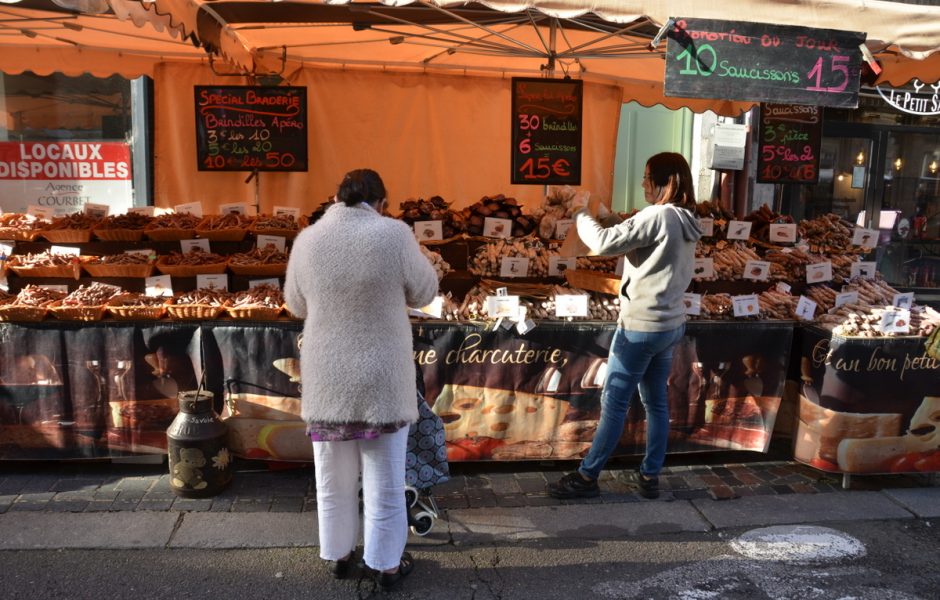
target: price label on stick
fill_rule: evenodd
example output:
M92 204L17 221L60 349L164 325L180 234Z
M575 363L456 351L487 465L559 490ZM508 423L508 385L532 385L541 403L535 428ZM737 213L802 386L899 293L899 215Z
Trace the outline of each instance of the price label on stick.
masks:
M156 296L171 297L173 294L173 290L171 280L171 276L167 275L159 275L146 278L145 281L145 295L150 296Z
M757 295L753 294L748 295L732 296L732 303L733 313L735 317L741 317L758 316L759 312L759 303Z
M709 257L710 258L695 258L693 265L693 279L700 280L704 280L713 279L715 275L714 270L714 264L713 259Z
M555 239L562 240L566 239L568 233L570 229L574 224L574 219L560 219L556 221L555 232Z
M487 237L502 238L507 239L511 237L512 231L512 220L500 218L486 217L484 221L483 236Z
M517 317L519 309L519 296L510 296L486 296L487 313L490 318L509 318L514 319Z
M714 219L710 217L705 218L700 218L699 223L703 231L703 237L710 237L714 235Z
M438 241L443 240L443 222L439 220L435 220L431 221L420 221L414 223L414 231L416 238L420 241Z
M769 276L770 267L770 263L766 261L759 261L751 260L746 262L744 270L743 278L747 280L762 281L766 281Z
M852 263L850 267L850 277L853 278L859 277L865 279L871 279L875 277L876 271L876 263L873 261L863 261Z
M516 257L503 257L501 261L500 276L509 278L522 277L528 277L529 262L530 258Z
M69 293L69 288L67 285L47 284L40 284L40 288L50 291L62 293Z
M589 296L584 294L579 294L575 295L556 295L555 299L556 305L556 317L587 317L589 306Z
M96 218L103 218L108 216L110 208L110 206L106 204L94 203L86 203L83 208L83 211L85 215Z
M727 233L727 239L732 240L746 240L749 238L752 226L752 223L747 221L741 221L733 220L729 222Z
M49 250L50 254L54 254L76 256L80 256L80 248L78 247L64 246L52 245Z
M210 252L210 245L208 239L200 238L201 239L180 240L181 249L183 253L187 253L197 249L207 252Z
M225 274L197 274L196 279L196 285L197 289L211 289L228 291L228 276Z
M769 235L771 243L791 243L796 241L797 233L797 224L770 224L769 229Z
M203 217L203 211L202 207L201 202L193 202L189 203L186 203L173 206L175 213L188 213L194 216L199 217Z
M690 293L685 293L683 296L683 302L685 306L685 314L690 315L697 316L701 314L701 301L702 297L700 294Z
M820 283L832 280L832 263L828 261L824 262L806 265L806 277L807 283L811 284Z
M550 256L549 258L548 275L552 277L563 277L566 270L576 268L577 260L576 258L562 258L558 256Z
M795 310L796 316L800 319L810 321L814 319L817 305L816 302L804 296L800 296Z
M853 232L852 244L854 245L863 247L867 249L872 249L876 247L878 240L879 234L877 230L856 227Z
M909 310L913 307L914 293L912 292L908 292L906 293L899 293L894 295L892 299L892 306L900 308L904 308Z
M151 217L155 215L156 207L152 206L144 206L140 207L133 207L127 210L127 214L137 214Z
M859 297L857 291L846 291L848 292L837 293L835 300L835 307L839 307L846 304L854 304L858 302Z
M269 245L273 246L280 252L285 252L286 238L282 236L278 236L263 234L261 234L256 236L256 248L263 249Z
M275 288L280 289L280 283L279 279L275 278L266 278L264 279L257 279L249 280L249 288L265 285L271 286Z
M883 311L881 320L879 325L882 333L910 333L910 312L908 309L895 307Z
M273 214L276 216L292 216L295 220L300 218L300 209L295 207L291 207L275 206L273 209Z
M37 219L49 221L53 218L54 212L51 208L34 205L29 205L27 208L27 215L36 217Z
M219 211L220 215L231 214L248 215L248 207L246 203L228 203L219 205Z

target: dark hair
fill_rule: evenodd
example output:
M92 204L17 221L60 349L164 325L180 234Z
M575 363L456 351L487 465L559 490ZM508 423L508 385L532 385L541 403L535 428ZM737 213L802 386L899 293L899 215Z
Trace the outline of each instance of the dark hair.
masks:
M671 197L665 201L690 210L694 209L696 203L691 171L686 159L679 153L665 152L651 156L647 162L650 182L659 187L666 187L673 181Z
M337 200L349 206L354 206L360 203L365 202L371 205L375 205L386 198L386 190L383 182L378 173L370 169L357 169L347 173L337 189Z

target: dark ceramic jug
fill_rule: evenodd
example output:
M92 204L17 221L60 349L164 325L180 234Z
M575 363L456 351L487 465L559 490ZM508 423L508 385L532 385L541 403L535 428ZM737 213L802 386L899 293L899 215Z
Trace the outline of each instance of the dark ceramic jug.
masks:
M216 495L228 486L232 478L232 454L228 447L227 426L213 410L213 393L206 391L185 391L178 394L179 412L167 430L170 477L170 486L173 492L184 498L202 498Z

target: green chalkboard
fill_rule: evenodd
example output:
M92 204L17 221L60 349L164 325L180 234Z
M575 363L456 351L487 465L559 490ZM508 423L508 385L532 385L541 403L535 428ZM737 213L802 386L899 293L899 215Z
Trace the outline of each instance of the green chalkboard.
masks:
M675 25L668 33L664 92L668 97L708 98L857 108L862 55L859 47L865 40L865 33L746 22L677 18Z

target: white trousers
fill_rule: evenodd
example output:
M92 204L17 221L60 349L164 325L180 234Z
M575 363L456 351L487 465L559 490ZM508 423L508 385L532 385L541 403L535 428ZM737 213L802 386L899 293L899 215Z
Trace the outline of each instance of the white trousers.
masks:
M326 560L337 560L343 558L356 547L359 535L359 520L358 477L361 470L364 512L364 563L372 569L387 570L397 567L406 544L408 531L405 492L405 465L408 430L407 426L394 433L380 435L377 439L327 442L313 442L320 549L320 557Z

